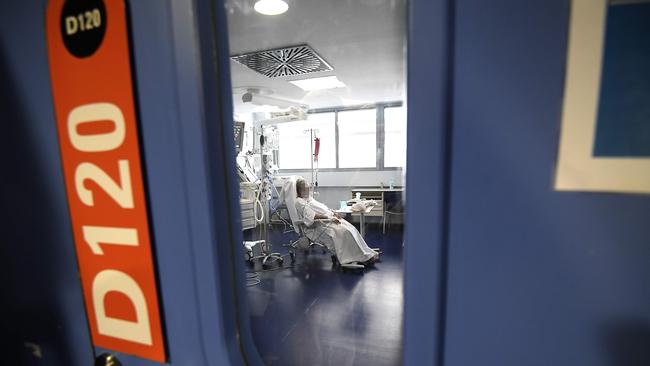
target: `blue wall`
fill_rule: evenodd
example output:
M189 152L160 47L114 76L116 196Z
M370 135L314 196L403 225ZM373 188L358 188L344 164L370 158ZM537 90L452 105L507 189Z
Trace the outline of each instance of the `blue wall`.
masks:
M42 361L55 365L90 365L93 361L78 275L61 166L51 97L45 40L44 4L37 2L11 2L11 6L4 2L0 8L0 142L0 270L1 285L0 306L0 327L3 364L21 365L41 361L25 343L37 344L43 357Z
M448 91L450 76L448 70L451 66L449 56L451 41L448 0L409 1L409 25L407 79L408 113L407 143L406 198L407 214L405 220L404 272L404 363L408 365L438 365L442 359L444 311L440 295L444 292L446 267L445 246L447 232L445 224L448 205L448 189L447 168L449 116L450 108Z
M448 288L445 358L445 366L478 365L518 366L523 365L650 365L650 196L637 195L555 192L553 182L559 135L568 29L569 2L561 0L535 1L507 1L457 0L456 7L453 137Z

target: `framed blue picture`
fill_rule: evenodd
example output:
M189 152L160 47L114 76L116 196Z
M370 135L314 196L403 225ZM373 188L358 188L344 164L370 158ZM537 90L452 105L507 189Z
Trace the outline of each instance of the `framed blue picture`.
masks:
M650 193L650 1L630 0L572 0L562 124L555 189L562 190L622 192L635 193Z

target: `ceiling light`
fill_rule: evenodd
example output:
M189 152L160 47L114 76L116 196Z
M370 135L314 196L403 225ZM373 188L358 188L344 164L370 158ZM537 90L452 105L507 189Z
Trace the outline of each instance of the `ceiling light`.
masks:
M345 87L347 86L342 82L335 76L326 76L328 77L323 77L290 81L289 82L293 84L306 91L309 91L338 88Z
M254 5L254 9L259 13L265 15L278 15L283 13L287 11L289 7L285 1L281 0L258 0Z

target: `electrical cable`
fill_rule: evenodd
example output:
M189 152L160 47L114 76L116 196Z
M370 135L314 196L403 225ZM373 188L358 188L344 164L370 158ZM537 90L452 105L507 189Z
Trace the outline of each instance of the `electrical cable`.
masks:
M272 268L268 269L256 270L252 272L246 272L249 273L257 273L270 272L282 270L289 269L294 267L294 265L289 265L291 266L287 266Z

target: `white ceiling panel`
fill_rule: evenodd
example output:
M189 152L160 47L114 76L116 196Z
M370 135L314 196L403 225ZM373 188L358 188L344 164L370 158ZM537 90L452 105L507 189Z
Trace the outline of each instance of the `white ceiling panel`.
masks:
M231 0L227 3L229 38L231 56L277 48L307 44L333 67L333 71L320 72L298 77L268 78L234 61L230 62L233 88L239 93L242 87L256 87L271 91L273 96L302 102L313 108L330 107L378 102L403 100L405 88L406 12L405 0L298 0L288 1L289 9L286 13L274 16L267 16L256 13L253 9L254 0ZM307 92L288 82L290 80L335 75L348 87ZM236 112L249 112L250 108L241 104L241 93L234 94Z

